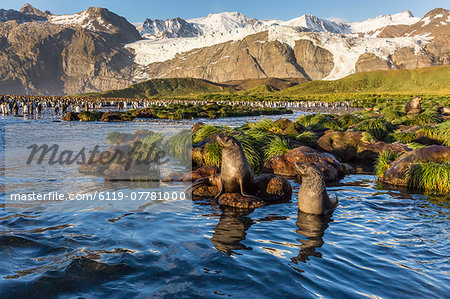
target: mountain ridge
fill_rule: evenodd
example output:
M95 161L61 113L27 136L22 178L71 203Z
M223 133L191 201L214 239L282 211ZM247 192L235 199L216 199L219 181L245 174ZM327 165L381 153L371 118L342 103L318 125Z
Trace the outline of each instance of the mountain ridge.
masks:
M355 23L342 23L306 15L287 21L251 19L238 12L225 12L194 19L146 20L147 29L139 31L124 18L105 8L93 7L75 14L55 16L48 11L43 12L26 3L20 10L0 10L0 86L4 93L16 92L23 93L62 94L116 89L153 78L189 77L221 82L245 80L264 80L271 77L282 78L294 77L300 80L335 80L357 72L377 70L410 69L450 64L450 17L448 9L433 9L422 18L416 18L408 11L390 15L385 15Z

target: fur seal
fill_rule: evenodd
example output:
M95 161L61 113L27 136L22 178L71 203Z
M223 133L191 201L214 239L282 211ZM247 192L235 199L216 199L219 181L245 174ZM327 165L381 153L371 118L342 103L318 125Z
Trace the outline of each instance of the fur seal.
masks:
M242 196L256 201L261 203L261 199L248 193L252 190L254 178L253 173L239 141L234 137L223 134L218 134L215 139L222 148L222 154L221 171L220 175L212 176L200 179L196 181L189 187L185 191L186 193L191 192L205 185L214 185L218 187L219 191L214 199L216 200L226 193L236 193Z
M316 165L309 163L302 163L296 162L295 167L298 173L302 177L302 182L299 190L298 201L298 207L300 211L311 214L322 215L334 210L338 204L338 200L337 196L331 200L326 191L326 187L322 171Z
M217 199L224 193L240 193L242 196L258 200L260 199L248 193L252 188L254 178L252 170L245 155L242 147L239 141L234 137L222 134L218 134L215 139L222 148L221 177L221 183L219 186L219 192L215 198Z

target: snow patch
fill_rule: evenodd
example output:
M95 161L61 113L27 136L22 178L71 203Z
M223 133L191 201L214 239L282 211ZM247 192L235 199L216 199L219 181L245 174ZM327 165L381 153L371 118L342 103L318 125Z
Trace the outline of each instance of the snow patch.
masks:
M431 21L430 17L426 17L421 20L424 24L420 27L423 27L429 24Z

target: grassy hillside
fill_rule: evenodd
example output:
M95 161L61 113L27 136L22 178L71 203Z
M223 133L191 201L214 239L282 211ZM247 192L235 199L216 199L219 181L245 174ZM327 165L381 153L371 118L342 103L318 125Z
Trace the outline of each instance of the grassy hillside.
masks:
M272 91L276 91L291 87L307 81L307 79L301 78L286 78L282 79L278 78L263 78L259 79L255 79L237 80L229 81L222 83L231 87L236 90L241 91L251 91L255 90L260 91L260 90L264 91L266 89L271 92Z
M94 93L84 94L84 96L114 97L133 98L152 98L167 97L188 96L192 96L202 94L215 93L230 92L234 90L227 86L202 79L184 78L172 78L170 79L154 79L136 84L130 86L124 89L107 91L99 93Z
M311 81L280 91L281 95L314 95L344 93L401 93L408 92L412 93L419 92L435 92L450 93L450 66L439 66L435 67L410 70L374 71L370 72L353 74L341 79L333 81Z
M408 70L377 71L362 73L357 73L335 81L311 81L302 83L304 79L280 79L274 78L239 80L222 83L216 83L201 79L183 78L161 79L155 79L132 85L126 89L108 91L100 93L83 94L85 96L116 97L131 98L200 98L212 100L225 100L230 99L242 101L251 100L327 100L331 101L338 100L394 97L407 98L411 96L434 97L443 97L447 103L450 98L450 66L438 66L427 68Z

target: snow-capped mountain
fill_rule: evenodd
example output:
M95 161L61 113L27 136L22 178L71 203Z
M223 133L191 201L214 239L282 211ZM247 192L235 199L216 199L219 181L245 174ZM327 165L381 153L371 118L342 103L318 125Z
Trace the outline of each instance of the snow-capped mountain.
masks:
M112 34L118 37L121 42L132 42L141 39L141 36L134 26L129 23L126 19L112 12L105 8L95 7L91 7L86 10L72 15L63 15L49 16L48 18L50 23L67 26L81 27L96 32L102 32Z
M421 18L414 17L412 13L408 10L402 12L397 14L387 15L382 15L375 18L368 19L363 21L348 23L347 24L351 32L356 33L367 33L375 31L378 29L388 26L397 25L410 25L418 22Z
M186 22L186 20L180 18L161 20L157 19L153 20L147 18L142 25L137 28L142 37L151 39L154 38L169 38L192 37L196 37L201 35L201 32L193 24Z
M255 19L251 19L240 13L236 12L223 12L225 13L210 14L206 17L193 19L187 21L192 24L204 35L217 35L236 32L243 28L254 28L256 32L259 27L263 27L262 23Z
M342 33L350 33L349 29L347 25L332 21L324 19L319 18L311 15L305 15L285 22L281 22L280 25L294 27L303 27L315 32L321 32Z

